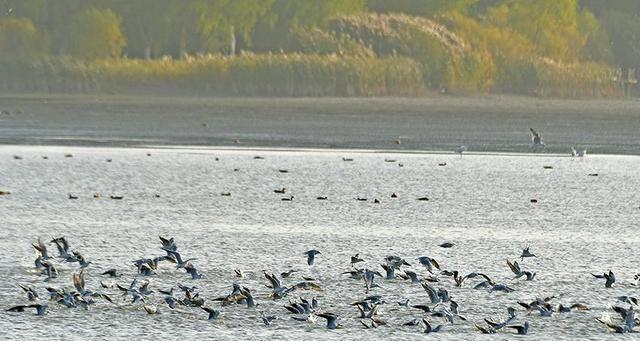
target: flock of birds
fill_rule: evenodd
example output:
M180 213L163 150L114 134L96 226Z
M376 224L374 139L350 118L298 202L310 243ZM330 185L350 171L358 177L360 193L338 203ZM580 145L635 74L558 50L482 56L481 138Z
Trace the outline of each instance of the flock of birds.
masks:
M73 250L65 237L53 238L48 244L39 239L32 245L37 255L34 261L35 275L44 277L45 284L61 275L58 269L63 264L68 267L78 266L71 276L71 286L56 287L48 286L44 295L36 287L19 284L25 303L9 307L7 311L13 313L31 310L37 315L46 315L50 304L69 309L88 309L100 302L117 306L134 306L150 315L159 313L161 309L190 309L202 311L203 319L218 320L225 314L230 314L234 306L243 306L254 311L268 327L283 318L313 324L320 318L326 320L326 329L341 328L340 320L344 318L333 312L323 309L317 297L305 298L304 293L323 291L321 283L314 278L298 274L299 270L293 269L277 274L263 270L264 284L269 294L232 282L231 291L208 300L195 286L181 283L169 288L154 288L150 279L159 276L159 267L175 266L176 271L184 271L184 281L196 281L207 279L195 266L196 259L183 257L174 239L159 236L161 255L132 260L129 267L136 270L131 279L123 281L126 276L119 268L97 270L102 278L99 290L86 286L85 276L91 264L79 251ZM481 272L473 272L463 275L458 271L444 269L436 259L428 256L414 258L421 274L409 268L411 264L401 256L389 255L379 264L384 274L377 268L358 267L366 261L356 253L344 262L350 268L340 274L361 285L364 298L350 303L362 328L371 329L390 324L380 317L383 306L393 304L415 312L420 316L402 323L402 327L410 328L418 326L422 333L435 333L444 331L447 324L452 326L469 320L461 313L462 306L444 286L445 281L457 288L467 286L490 293L500 292L508 294L516 289ZM590 310L586 303L578 302L567 305L553 303L557 298L553 296L515 303L525 310L523 314L512 306L506 307L506 315L499 320L485 318L480 322L473 322L476 329L484 335L508 331L523 335L529 333L531 314L536 313L542 318L574 311L582 312ZM611 309L616 317L595 319L616 333L631 333L640 320L635 311L639 299L631 296L617 296L616 301L630 306L613 305ZM383 289L381 281L407 282L411 285L419 285L424 289L426 304L411 304L410 298L398 302L388 302L383 295L369 292L377 288ZM519 261L507 259L506 263L513 275L512 280L521 279L527 281L535 281L536 273L525 270ZM265 300L288 300L282 306L281 314L268 314L261 310L258 296ZM310 249L299 258L312 268L322 252ZM596 278L605 280L604 288L612 288L617 280L612 270L602 274L591 274ZM529 258L537 257L527 245L519 256L521 262ZM233 273L240 281L246 276L243 270L237 268ZM47 245L56 245L57 256L50 255ZM445 242L438 246L447 249L457 246L452 242ZM640 273L634 277L636 287L640 283Z
M69 285L60 287L46 286L44 295L41 288L20 284L24 302L6 309L12 313L32 311L37 315L46 315L50 304L69 309L79 308L85 309L102 304L137 307L150 315L157 314L163 309L191 309L202 312L204 319L215 321L232 312L233 306L244 306L253 310L265 325L269 326L284 318L306 323L314 324L320 318L325 320L327 329L342 328L340 321L348 317L323 308L316 294L323 291L322 283L293 269L278 274L263 270L265 293L263 288L251 288L232 282L230 292L209 299L195 286L177 282L175 287L165 288L154 287L150 279L161 275L159 268L171 266L177 271L184 271L184 281L199 281L207 278L195 265L196 259L183 257L174 238L159 237L161 254L134 260L130 262L131 274L126 270L113 268L90 271L92 263L77 250L72 250L66 237L57 237L46 243L39 239L32 245L37 255L34 262L35 274L43 277L46 284L74 266ZM542 318L573 311L584 312L590 309L584 302L576 302L569 304L555 303L558 298L554 296L515 302L524 312L510 306L505 307L506 314L501 319L485 318L481 321L469 321L462 312L463 307L446 285L451 285L455 288L467 287L488 292L509 294L516 289L480 271L463 274L456 270L446 269L434 258L427 256L415 257L416 267L400 256L390 255L382 260L379 268L361 267L365 260L356 254L344 262L348 269L340 274L360 285L364 297L350 304L362 328L370 329L391 324L381 318L385 305L394 305L415 312L419 316L401 323L404 328L417 328L424 333L442 332L457 323L472 323L479 333L490 334L508 332L524 335L530 331L532 314L536 313ZM631 333L640 322L635 310L639 298L627 295L614 297L617 303L611 306L612 316L595 319L615 333ZM399 302L388 302L382 294L371 292L377 289L384 289L381 284L385 281L404 282L424 288L426 303L414 304L407 298ZM523 267L524 259L536 257L527 245L517 259L506 259L506 266L513 275L512 280L535 281L536 273ZM260 299L285 302L280 313L267 313L260 308ZM616 282L616 275L610 270L602 274L591 274L596 279L603 279L605 288L612 288ZM88 287L84 278L90 272L101 275L100 289ZM309 250L304 255L307 266L313 267L322 253L317 250ZM545 147L541 134L530 128L533 147ZM243 270L235 269L234 274L240 282L246 275ZM445 249L457 247L454 242L445 242L438 246ZM586 149L579 152L572 148L572 156L586 156ZM48 251L48 246L55 245L58 253L54 256ZM460 145L455 151L461 156L468 148ZM635 286L640 285L640 273L634 275ZM286 187L273 191L284 195ZM122 196L109 196L113 199L122 199ZM294 200L293 196L281 200ZM426 197L417 200L430 200Z

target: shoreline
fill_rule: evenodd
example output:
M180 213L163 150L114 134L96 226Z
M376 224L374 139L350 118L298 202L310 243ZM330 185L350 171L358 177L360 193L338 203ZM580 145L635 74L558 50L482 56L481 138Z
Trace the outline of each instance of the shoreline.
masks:
M125 147L156 146L293 148L363 150L382 150L386 152L423 151L450 152L460 145L466 145L469 151L481 153L527 153L532 152L529 127L541 132L547 147L535 154L570 154L571 147L587 150L589 154L640 155L640 106L638 100L563 100L517 96L476 96L456 97L447 95L421 98L384 97L364 98L323 97L315 98L249 98L64 95L0 95L0 144L15 145L108 146Z
M201 154L230 153L250 153L254 152L298 154L303 153L311 153L345 155L363 154L368 155L402 155L410 157L431 156L446 156L459 157L458 153L435 150L400 150L366 149L317 148L291 147L262 147L252 146L240 147L218 146L172 145L144 145L126 146L104 145L100 146L96 145L36 145L14 144L0 144L0 151L7 150L17 150L32 151L43 150L64 153L70 150L83 151L99 150L105 152L129 150L130 151L139 151L174 152L180 153ZM482 152L466 151L462 157L476 157L480 156L499 157L532 157L585 159L582 157L573 157L568 154L546 153L491 152ZM635 158L640 156L633 154L590 154L585 158L596 157L614 157Z

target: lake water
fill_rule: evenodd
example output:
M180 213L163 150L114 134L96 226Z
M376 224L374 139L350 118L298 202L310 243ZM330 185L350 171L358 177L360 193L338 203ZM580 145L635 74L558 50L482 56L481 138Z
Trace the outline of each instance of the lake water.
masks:
M12 192L0 197L0 213L3 225L0 294L0 325L4 339L173 339L177 338L254 339L424 339L420 327L404 327L401 323L423 317L445 328L437 337L444 340L512 338L514 334L482 335L472 326L484 318L503 319L508 305L518 310L517 324L530 321L529 337L537 340L618 339L594 319L611 314L616 295L640 295L640 290L630 284L638 268L640 205L640 157L596 155L583 158L535 155L477 155L380 153L333 150L151 149L0 146L0 190ZM369 330L363 329L351 302L367 297L363 283L340 274L350 269L349 258L358 252L367 262L358 266L379 270L387 255L403 256L421 276L428 274L414 258L425 255L435 258L443 269L483 272L516 290L507 294L471 289L479 281L470 279L459 289L445 275L433 286L447 289L468 321L456 320L454 324L395 303L409 297L411 304L428 304L428 296L421 286L407 281L376 279L382 288L373 288L369 294L381 294L389 304L383 305L379 317L389 325ZM60 271L59 278L46 282L33 267L35 253L30 243L63 236L92 263L85 271L87 287L112 294L116 304L99 301L88 310L67 308L51 302L46 316L3 311L14 305L27 303L19 284L34 286L46 298L44 287L73 288L72 275L80 266L54 260ZM173 236L183 257L189 257L206 278L194 280L170 263L161 263L156 276L149 277L153 291L147 302L158 304L159 315L148 315L140 304L125 302L117 290L100 288L101 272L113 267L125 274L116 281L126 286L137 275L132 260L163 255L158 236ZM179 283L197 286L207 305L222 310L221 320L207 321L204 310L182 307L170 311L157 291ZM338 313L343 329L327 330L322 319L312 324L292 320L282 306L299 295L309 298L316 295L322 311ZM282 280L287 286L302 281L301 275L315 277L324 291L297 291L282 300L271 300L262 270L277 273L291 269L301 271L292 279ZM529 315L516 302L554 295L553 304L585 303L592 310L541 317L536 312ZM256 309L237 305L223 307L210 299L229 294L233 282L251 288L259 305ZM538 272L534 281L514 280L504 260L517 258L527 244L538 257L521 261L523 269ZM614 288L604 289L604 282L589 275L612 269L618 278ZM308 266L303 252L313 248L321 251L314 266ZM264 326L259 313L279 315L272 326ZM437 246L446 240L457 244L448 250ZM233 269L243 269L245 279L235 277ZM287 195L272 192L286 186ZM109 195L122 195L122 200L110 200ZM48 245L50 254L56 254L54 245ZM293 194L294 201L280 200ZM415 200L426 195L430 201ZM79 197L69 201L69 193Z

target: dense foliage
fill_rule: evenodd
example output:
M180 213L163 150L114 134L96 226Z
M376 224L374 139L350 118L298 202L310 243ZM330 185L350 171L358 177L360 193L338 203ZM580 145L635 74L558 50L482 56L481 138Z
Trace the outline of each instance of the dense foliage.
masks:
M636 68L640 62L640 0L393 0L182 0L178 3L171 0L4 0L0 4L0 70L6 77L20 70L31 77L52 73L57 80L25 80L23 86L55 91L66 76L74 86L65 86L62 91L94 89L109 79L123 86L124 80L166 85L172 80L203 85L213 94L241 93L264 95L402 95L423 93L425 89L471 92L493 91L566 96L616 95L619 91L617 68ZM402 62L406 64L396 76L388 73ZM238 90L229 91L212 84L230 84ZM206 71L198 75L198 65L206 65ZM370 63L366 77L361 63ZM409 84L416 87L414 91L407 90ZM338 81L340 71L347 74ZM239 86L241 80L252 83Z

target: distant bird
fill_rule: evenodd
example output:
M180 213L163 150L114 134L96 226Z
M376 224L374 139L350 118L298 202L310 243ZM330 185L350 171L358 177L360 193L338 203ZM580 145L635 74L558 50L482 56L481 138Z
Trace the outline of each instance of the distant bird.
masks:
M122 276L122 274L119 274L115 268L113 268L103 272L101 275L106 275L113 278Z
M423 331L423 333L433 333L441 331L442 327L442 325L439 325L433 328L431 326L427 320L423 318L422 323L423 323L425 328Z
M506 261L508 266L515 275L514 279L521 278L519 277L526 276L526 280L529 281L533 280L536 274L535 272L531 273L533 272L525 271L521 270L520 266L517 261L511 262L511 261L507 259Z
M611 288L615 282L616 280L614 273L613 273L610 269L608 273L601 274L603 275L592 274L595 278L604 279L606 280L605 285L606 288Z
M317 314L318 317L326 318L327 322L327 329L335 329L339 327L337 320L338 316L333 313L320 313L322 314Z
M273 321L277 319L277 316L273 315L264 315L264 312L261 317L264 324L268 326L270 326L271 325Z
M509 328L515 329L518 335L526 335L530 326L528 321L525 321L523 325L521 326L518 325L514 326L506 326Z
M36 315L45 315L47 310L48 306L47 304L33 304L29 305L20 305L12 307L6 310L9 312L24 312L25 310L26 309L31 308L35 308L36 310Z
M341 159L345 162L351 162L355 160L352 158L348 158L344 157Z
M78 199L78 196L71 194L69 194L68 196L68 200L69 199L73 200Z
M145 304L143 307L146 312L150 315L157 314L158 310L156 305L149 304Z
M27 297L29 301L35 301L39 299L39 297L37 293L34 288L21 285L19 285L22 290L27 294Z
M401 138L402 137L398 137L394 140L395 144L400 145L402 143Z
M521 256L520 256L522 261L525 258L536 257L536 255L530 252L530 246L528 246L524 249L523 250Z
M210 308L202 306L200 308L206 312L208 313L208 320L213 320L217 319L220 315L220 311Z
M457 153L461 156L459 157L462 158L462 154L467 151L467 147L464 145L460 145L455 149L455 153Z
M364 262L364 259L360 258L359 259L359 254L355 254L354 256L351 256L351 264L355 264L360 262Z
M544 146L545 146L545 144L542 139L541 134L532 128L530 128L532 144L533 147Z
M440 266L436 260L427 256L422 256L417 258L416 258L429 272L433 273L433 271L434 267L439 270L440 270Z
M445 242L439 245L439 246L443 248L451 248L456 245L455 243L451 242Z
M316 255L321 254L321 252L313 249L304 253L307 257L307 262L309 266L314 265Z

